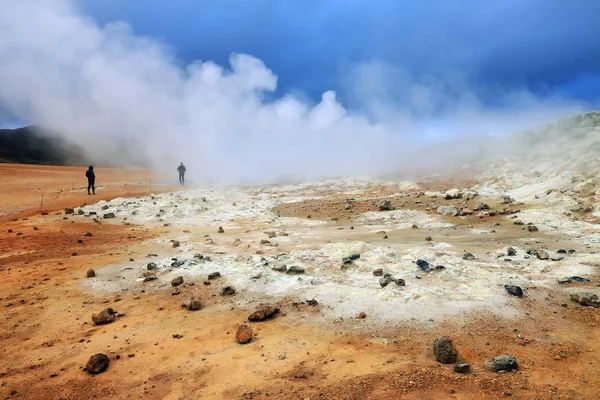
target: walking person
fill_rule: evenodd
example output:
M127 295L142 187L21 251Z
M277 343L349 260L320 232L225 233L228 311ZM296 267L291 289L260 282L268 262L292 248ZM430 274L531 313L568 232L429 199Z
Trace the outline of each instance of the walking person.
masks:
M88 188L87 186L88 195L92 194L95 195L95 174L93 170L94 168L91 164L86 172L86 176L88 180ZM91 194L90 192L90 188L92 192Z
M179 181L182 186L184 183L185 178L184 176L186 171L186 167L184 165L182 161L176 170L179 172Z

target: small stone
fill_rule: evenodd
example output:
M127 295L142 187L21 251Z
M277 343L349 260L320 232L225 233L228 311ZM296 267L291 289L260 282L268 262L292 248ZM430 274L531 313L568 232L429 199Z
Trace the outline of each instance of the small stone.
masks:
M383 276L383 270L382 268L378 268L373 271L373 275L376 276Z
M507 250L507 255L510 256L516 256L517 254L516 250L512 247L508 247Z
M434 355L437 361L446 364L455 363L458 357L458 353L451 339L447 336L442 336L435 339L433 346Z
M217 279L217 278L221 277L221 276L220 272L213 272L208 275L208 279L211 280Z
M200 300L199 300L193 296L188 299L182 303L182 307L187 309L191 311L198 310L200 310L202 307Z
M425 239L425 241L432 241L432 237L431 236L427 236Z
M183 338L183 335L176 333L178 334L173 334L172 337L178 339Z
M230 296L235 295L236 291L232 286L225 286L221 291L221 296Z
M251 341L252 340L253 334L252 329L247 325L243 324L241 325L240 325L236 333L236 339L239 344L245 344Z
M456 206L439 206L437 210L438 214L440 214L444 216L458 216L460 213L460 209Z
M96 275L95 270L91 269L88 269L86 273L87 278L95 277Z
M279 309L271 305L263 305L256 308L255 311L248 316L248 321L263 321L272 317L279 312Z
M539 230L536 226L532 225L528 225L530 226L527 226L527 230L530 232L538 232Z
M458 373L466 373L470 372L470 364L466 363L459 363L457 362L454 367L454 371Z
M83 236L88 237L90 237L94 235L90 232L86 232Z
M224 227L219 227L218 229L218 233L225 233L224 229L222 228Z
M157 264L153 262L151 262L147 264L147 269L149 270L153 270L157 269Z
M108 368L109 364L109 360L108 356L104 354L99 353L90 357L86 365L85 370L86 371L91 374L98 374L104 372Z
M514 369L518 369L518 364L515 356L510 355L500 355L492 360L488 360L483 363L485 368L494 372L506 371L510 372Z
M179 247L180 246L180 242L176 240L173 240L172 243L172 247L175 248Z
M382 200L379 206L380 211L388 211L392 210L392 206L390 200Z
M171 281L171 285L174 287L181 285L184 281L182 276L178 276Z
M505 290L510 294L514 296L521 297L523 296L523 291L519 286L511 285L505 285Z
M178 295L182 292L180 292L180 288L178 287L176 287L174 291L170 294L174 295Z
M65 214L74 214L74 208L65 208L64 213Z
M100 325L107 324L113 322L116 318L116 313L112 308L108 308L95 315L92 315L92 320L96 325Z
M420 269L425 272L427 272L431 270L431 268L428 262L424 260L420 259L416 260L416 263L419 268Z
M360 312L358 316L359 319L362 319L366 318L366 313L364 312Z
M107 213L103 215L103 218L106 219L110 219L115 218L115 214L111 212L112 213Z
M280 266L275 266L271 268L273 271L280 272L286 272L287 270L287 266L285 265L278 265Z
M465 252L462 258L465 260L471 260L469 261L475 260L475 256L471 253L469 252Z
M581 292L577 293L573 293L570 295L570 299L585 306L589 306L598 308L600 306L600 302L599 298L596 294L589 292Z
M285 272L288 274L304 274L305 272L304 268L298 267L300 266L292 266Z
M537 255L538 259L542 260L546 260L549 259L549 255L546 251L542 250L538 250L538 254Z

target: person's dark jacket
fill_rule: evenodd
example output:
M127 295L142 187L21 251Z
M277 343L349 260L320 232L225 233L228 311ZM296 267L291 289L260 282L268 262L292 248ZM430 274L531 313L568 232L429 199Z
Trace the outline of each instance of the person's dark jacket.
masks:
M86 172L86 177L90 180L95 179L95 174L93 170L89 170L89 168Z
M178 166L177 170L180 174L184 174L186 171L186 170L185 166L181 165L179 166Z

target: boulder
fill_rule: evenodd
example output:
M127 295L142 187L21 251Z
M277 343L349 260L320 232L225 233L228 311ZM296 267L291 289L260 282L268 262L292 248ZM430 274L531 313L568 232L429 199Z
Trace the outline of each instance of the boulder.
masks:
M434 355L437 361L446 364L456 363L458 357L458 353L451 339L446 336L442 336L435 339L433 346Z
M86 365L84 370L91 374L98 374L104 372L108 368L109 364L109 360L108 356L104 354L99 353L91 356Z
M382 200L379 206L380 211L389 211L393 209L390 200Z
M444 216L452 216L452 217L460 215L460 211L459 207L455 206L439 206L437 210L438 214L440 214Z
M252 329L247 325L243 324L238 327L238 329L236 333L236 339L239 344L245 344L251 341L253 336L253 334Z
M596 307L596 308L600 307L600 302L599 298L596 294L589 292L580 292L578 293L573 293L570 295L570 299L583 305L586 306Z
M92 315L92 320L96 325L100 325L107 324L113 322L116 318L116 313L112 308L108 308L95 315Z
M183 284L184 280L182 276L178 276L171 281L171 285L174 287L178 286L182 284Z
M248 316L248 321L263 321L272 317L279 312L279 309L271 305L263 305L256 308L255 311Z
M199 300L193 296L192 296L182 303L182 307L192 311L195 310L200 310L202 307L200 300Z
M484 362L484 367L489 370L494 372L505 371L511 372L514 369L518 369L518 364L515 356L509 355L500 355L492 360L488 360Z

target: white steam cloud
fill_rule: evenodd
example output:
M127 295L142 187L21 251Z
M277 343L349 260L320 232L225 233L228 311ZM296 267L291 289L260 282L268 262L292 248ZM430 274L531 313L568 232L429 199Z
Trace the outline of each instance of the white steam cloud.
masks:
M483 90L474 90L466 78L454 73L443 79L413 77L406 71L376 61L354 66L343 81L354 107L348 109L341 105L333 91L326 91L317 105L290 94L267 101L264 95L277 89L277 77L261 60L245 54L232 54L227 69L210 61L196 61L184 66L166 47L151 39L137 36L126 23L116 22L102 26L79 10L75 1L65 0L0 0L0 106L23 120L50 128L85 146L91 157L126 164L139 159L149 160L155 168L174 170L180 161L187 163L189 179L228 182L266 182L285 178L306 179L345 175L372 175L398 172L409 167L429 167L469 145L447 146L440 152L418 151L429 138L454 143L461 138L503 133L527 127L579 110L581 105L559 99L541 100L527 92L495 92L502 107L490 110L479 99ZM134 151L124 153L115 148L116 138L132 142Z

